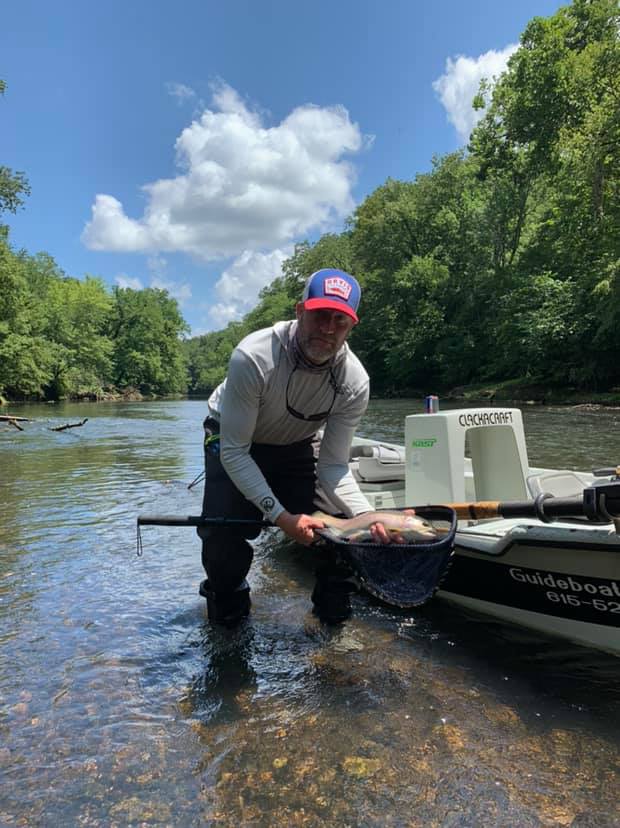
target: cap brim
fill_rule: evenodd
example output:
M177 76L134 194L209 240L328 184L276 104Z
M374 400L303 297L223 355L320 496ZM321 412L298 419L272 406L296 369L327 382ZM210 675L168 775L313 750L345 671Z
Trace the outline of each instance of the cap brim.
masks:
M359 320L354 310L348 304L335 300L331 300L323 298L306 299L303 304L305 309L309 310L324 309L330 309L338 311L349 316L357 323Z

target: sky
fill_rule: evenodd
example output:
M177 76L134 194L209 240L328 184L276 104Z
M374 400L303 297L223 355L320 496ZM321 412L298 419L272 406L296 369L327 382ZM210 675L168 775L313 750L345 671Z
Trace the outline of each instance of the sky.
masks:
M470 106L481 79L499 76L531 17L553 15L562 4L553 0L318 0L310 4L294 0L148 0L110 0L98 4L72 0L9 0L3 7L0 37L0 77L8 86L0 102L0 164L26 172L32 191L22 211L4 215L13 247L50 253L64 273L72 277L100 276L108 286L165 288L176 299L193 335L220 329L254 308L260 290L276 278L298 242L341 231L358 204L389 177L407 181L431 168L432 158L464 147L477 116Z

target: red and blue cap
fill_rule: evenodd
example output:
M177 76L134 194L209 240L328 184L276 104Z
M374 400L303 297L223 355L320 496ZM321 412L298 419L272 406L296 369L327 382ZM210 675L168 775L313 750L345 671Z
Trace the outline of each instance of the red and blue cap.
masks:
M330 309L339 311L348 315L356 322L358 321L357 311L361 296L361 289L359 284L353 276L339 269L320 269L310 276L306 283L302 298L302 302L306 310L325 309Z

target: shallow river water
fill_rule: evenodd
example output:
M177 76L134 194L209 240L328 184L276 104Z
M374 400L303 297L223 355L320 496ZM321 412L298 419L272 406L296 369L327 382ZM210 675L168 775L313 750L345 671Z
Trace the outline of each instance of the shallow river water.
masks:
M619 826L620 659L517 630L434 603L415 614L393 611L363 595L356 596L354 618L337 628L325 628L311 615L312 553L266 532L259 541L250 577L253 603L251 618L234 632L210 628L197 589L202 576L198 541L192 529L144 528L144 555L137 557L135 519L139 513L198 514L202 491L186 487L201 469L203 401L165 402L11 407L11 413L34 418L19 431L0 423L0 826L477 826L573 826L583 828ZM587 468L620 463L620 411L531 407L524 412L531 464ZM401 443L405 414L422 410L420 401L372 401L361 432ZM85 418L85 426L56 433L50 427Z

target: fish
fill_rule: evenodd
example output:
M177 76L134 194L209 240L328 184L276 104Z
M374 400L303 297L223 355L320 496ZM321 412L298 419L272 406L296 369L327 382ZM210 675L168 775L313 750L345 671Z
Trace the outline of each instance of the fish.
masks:
M377 543L369 528L376 523L382 523L389 535L393 537L393 542L401 543L429 542L438 538L438 533L429 521L417 516L396 511L365 512L350 519L339 518L320 512L313 513L312 517L325 523L327 531L322 534L330 534L339 540L345 540L352 544Z

